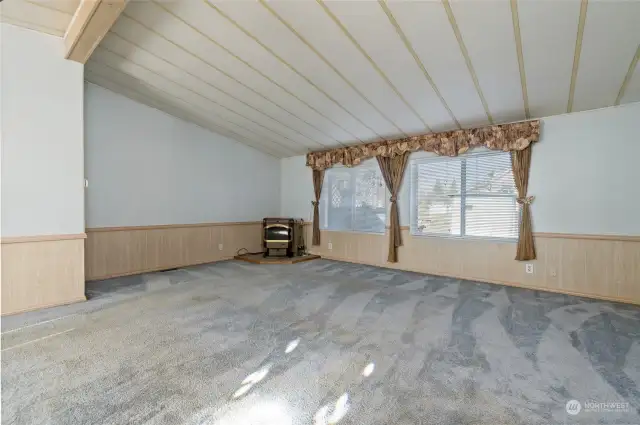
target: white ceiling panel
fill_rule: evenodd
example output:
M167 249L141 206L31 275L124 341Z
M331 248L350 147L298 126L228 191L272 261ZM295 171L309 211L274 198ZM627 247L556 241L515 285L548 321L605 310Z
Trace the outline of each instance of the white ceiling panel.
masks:
M451 2L452 10L474 69L494 122L498 123L521 120L525 118L524 106L511 10L509 1L479 1L457 1Z
M640 61L636 60L634 71L633 69L628 83L621 97L621 103L640 102Z
M250 133L243 129L209 116L201 116L199 111L193 110L190 105L182 103L174 97L165 97L164 93L158 91L123 74L116 74L94 62L87 65L85 75L87 81L94 83L147 105L177 117L232 138L273 156L282 157L289 155L288 151L277 145L257 142L254 134Z
M523 49L523 54L530 113L532 117L541 117L565 113L567 108L580 11L580 0L566 0L553 2L518 0L519 20Z
M0 3L0 21L9 23L57 36L63 36L77 6L80 1L63 1L58 5L55 1L13 0L5 0Z
M366 55L369 68L375 68L377 74L382 74L383 80L376 85L386 89L390 94L397 92L397 97L411 109L405 113L406 108L394 106L399 113L408 114L419 118L421 126L411 129L411 133L422 133L430 129L440 130L457 128L457 126L436 94L413 57L404 44L382 6L377 1L343 2L324 2L327 13L332 15L357 45L362 55ZM371 31L372 26L377 31Z
M232 75L237 75L241 81L248 81L259 76L269 81L271 93L276 100L280 95L276 89L284 90L310 108L345 130L355 138L364 140L371 137L375 137L375 134L350 115L343 113L337 105L268 53L252 42L250 49L257 56L249 56L250 62L240 57L238 52L231 52L226 45L216 44L216 41L179 16L170 14L155 3L149 2L130 2L124 12L125 17L133 18L138 22L153 29L168 39L182 46L188 46L189 50L210 63L215 63L219 68ZM170 6L164 2L162 6ZM216 14L209 12L212 16ZM276 68L277 72L271 70Z
M264 12L276 18L274 22L294 39L304 55L293 55L301 61L309 63L308 71L312 71L314 61L320 61L323 66L317 70L337 77L351 87L355 95L374 105L376 110L392 125L379 134L388 137L394 135L401 131L407 134L425 131L427 126L408 104L402 99L356 48L318 2L309 1L305 2L281 2L262 6L254 21L259 27ZM245 16L245 7L233 7L236 16ZM304 8L303 23L298 19L300 16L295 9L300 7ZM283 54L291 52L286 46L282 44ZM270 31L270 27L262 26L261 31ZM328 45L327 40L331 40L331 47L327 50ZM360 5L365 3L348 3L352 5ZM229 3L221 3L228 9ZM306 61L309 54L312 60Z
M422 63L456 119L463 128L482 126L490 124L470 75L442 3L438 2L402 1L388 2L388 7ZM436 132L438 127L433 127Z
M640 1L601 1L590 1L588 5L575 91L573 111L592 109L613 104L617 97L621 86L640 42Z
M226 48L277 83L295 93L333 119L340 119L342 125L366 139L376 136L369 123L365 123L358 115L366 111L371 112L370 107L364 100L353 97L347 92L336 93L335 87L331 87L327 80L312 82L306 75L299 73L286 61L282 61L244 33L203 1L183 2L163 3L165 14L157 17L160 25L165 24L167 18L175 20L164 28L167 33L176 29L180 31L185 30L174 25L177 17L189 22L192 27L206 35L205 37L209 42L207 47L211 52L215 47L213 41ZM386 128L385 121L377 115L378 121L370 119L368 120L379 128ZM242 62L236 61L235 66L241 66ZM332 79L333 83L337 84L338 79ZM353 102L359 102L354 108ZM356 110L361 106L364 110ZM197 31L192 32L198 37ZM143 19L150 19L147 15ZM336 99L333 95L340 95Z
M217 15L238 30L230 21L235 22L253 36L259 39L262 44L272 51L286 63L308 79L325 94L333 99L343 108L381 136L397 134L420 123L393 93L386 93L386 97L371 98L372 93L364 93L359 90L353 81L342 77L315 53L264 6L258 2L239 3L235 2L216 2L214 6L229 18ZM243 41L226 27L220 25L218 33L220 37L226 38L229 44L235 47L238 43ZM311 1L306 4L309 13L313 13L315 6ZM309 19L315 19L312 14Z
M289 156L333 147L401 137L411 134L475 127L563 113L604 107L640 100L640 73L637 63L640 40L640 0L252 0L131 0L86 66L86 78L135 99L276 156ZM2 20L62 37L80 0L3 0L0 5Z
M92 57L92 62L96 62L100 65L107 66L114 70L125 73L148 85L164 91L190 105L197 110L201 110L204 115L213 114L222 119L233 123L255 133L260 136L282 146L284 148L294 150L299 153L305 153L308 149L304 146L280 134L259 122L242 116L228 108L214 102L201 95L131 62L122 60L122 58L104 49L99 47Z
M280 126L300 135L312 143L308 146L317 148L322 146L335 145L336 141L325 134L297 119L283 109L276 107L266 98L235 81L223 75L219 75L219 79L226 79L225 84L219 84L215 82L210 82L206 74L202 77L195 73L187 70L185 66L179 67L173 63L142 48L132 43L112 32L106 36L101 44L101 48L106 48L119 54L132 62L153 70L173 81L180 81L196 90L202 90L220 101L228 100L231 105L243 104L240 109L252 108L251 116L257 113L271 118L271 120L280 123Z
M176 66L140 49L136 49L133 53L129 52L131 46L117 36L109 35L99 48L107 50L119 56L122 60L126 60L150 71L160 75L169 81L191 91L195 94L216 103L224 105L241 116L261 124L283 136L311 148L317 149L324 146L321 142L315 141L275 118L267 111L263 112L247 103L236 98L202 79L196 78Z
M112 37L121 39L123 43L133 43L139 49L176 65L188 72L225 90L234 94L237 98L254 102L282 120L287 120L292 127L328 145L339 145L339 141L353 139L351 135L323 116L313 110L295 97L289 94L250 68L243 66L238 73L232 66L225 66L226 62L220 60L216 61L200 55L199 48L208 46L183 46L148 28L126 16L121 16L114 26L106 43L111 42ZM236 60L231 57L231 65ZM137 49L131 49L133 54Z

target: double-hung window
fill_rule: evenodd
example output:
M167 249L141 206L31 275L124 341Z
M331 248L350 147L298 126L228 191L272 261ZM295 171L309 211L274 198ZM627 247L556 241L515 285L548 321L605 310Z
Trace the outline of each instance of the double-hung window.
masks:
M487 153L469 154L457 157L436 157L411 160L411 233L416 235L480 238L497 238L509 240L517 239L520 213L517 201L517 192L514 181L511 165L510 152L489 152Z
M320 228L328 230L335 230L385 233L386 217L386 201L388 197L385 184L376 161L368 161L367 163L350 168L342 167L334 167L326 170L324 180L320 205Z

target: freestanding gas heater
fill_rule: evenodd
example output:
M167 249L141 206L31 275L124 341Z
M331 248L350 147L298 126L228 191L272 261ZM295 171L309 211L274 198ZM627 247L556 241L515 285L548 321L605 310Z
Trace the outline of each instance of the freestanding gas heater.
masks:
M304 236L304 221L291 218L263 218L263 239L264 257L271 256L285 256L290 257L303 255L305 249Z

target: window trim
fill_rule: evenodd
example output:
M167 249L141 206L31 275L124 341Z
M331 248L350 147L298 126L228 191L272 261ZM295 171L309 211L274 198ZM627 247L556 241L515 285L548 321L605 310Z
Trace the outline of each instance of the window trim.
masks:
M332 229L327 226L328 217L324 219L325 226L320 225L320 230L323 231L347 233L357 233L382 236L386 235L388 229L389 209L389 201L390 193L383 179L383 183L385 195L384 198L385 220L385 224L382 231L374 231L351 229ZM331 169L342 169L352 173L351 177L354 181L355 173L359 170L372 169L382 174L376 161L371 160L362 163L355 167L346 167L342 165L333 166ZM330 194L328 191L325 200L321 199L321 207L320 216L328 214L328 210L330 201ZM329 189L330 185L324 183L329 183L329 176L328 172L325 172L325 179L323 182L322 196L326 195L324 190ZM355 221L355 195L352 198L352 206L351 215L352 225Z
M466 210L465 206L467 197L498 198L517 198L517 194L513 195L487 194L482 195L476 194L466 194L466 162L464 158L486 156L495 156L506 153L503 151L483 151L475 153L468 153L457 157L439 156L434 156L414 158L410 160L410 186L409 190L410 194L410 233L412 237L423 238L432 238L458 240L484 241L508 243L512 244L518 242L518 235L514 238L488 237L482 236L465 235L466 217ZM439 233L434 233L422 232L417 229L417 198L416 194L417 180L416 168L418 164L431 162L453 160L451 159L461 160L461 173L460 206L461 210L460 215L460 229L461 235L454 235ZM519 207L518 216L518 229L521 219L521 210Z

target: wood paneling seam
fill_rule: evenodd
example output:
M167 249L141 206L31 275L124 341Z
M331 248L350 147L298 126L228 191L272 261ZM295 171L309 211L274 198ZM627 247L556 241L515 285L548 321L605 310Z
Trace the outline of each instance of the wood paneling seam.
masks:
M490 124L494 124L494 122L487 103L478 80L476 73L470 58L465 44L449 2L448 0L441 0L444 7L451 26L457 39L460 50L464 58L478 95L481 101L489 122Z
M364 57L370 65L395 93L398 97L412 112L422 123L428 132L432 131L430 127L418 112L406 99L386 74L359 43L340 20L326 5L323 0L317 0L317 3L321 6L324 11L350 41L354 46ZM289 29L295 33L302 40L325 62L347 82L346 78L322 55L309 43L301 37L293 27L286 23ZM285 24L284 19L279 16L267 5L265 0L259 0L266 7ZM405 135L404 131L400 130Z
M638 62L640 57L640 43L637 48L634 56L631 61L630 65L617 96L616 100L614 105L619 105L621 101L624 96L626 89L635 71Z
M511 0L511 6L512 18L518 63L523 100L526 120L530 118L529 104L526 80L526 74L524 62L523 51L518 9L517 0Z
M422 61L417 54L411 43L392 13L386 3L387 0L378 0L378 2L396 31L406 48L413 57L416 63L438 97L443 106L447 111L451 118L459 129L462 127L445 100L437 86L428 72Z
M258 0L260 4L266 8L272 15L304 44L308 48L314 53L340 78L357 94L366 102L384 119L401 133L406 135L402 129L382 111L332 64L289 24L262 0ZM296 68L278 54L230 17L223 12L216 6L207 0L202 0L207 4L214 9L249 37L253 39L267 51L313 86L335 102L340 103L323 89L318 86L308 77L303 74ZM362 124L379 137L383 137L363 121L356 117L356 115L347 110L345 106L341 105L341 107Z
M578 28L576 37L576 41L574 53L574 57L571 77L569 95L566 113L572 112L575 92L575 86L578 74L584 30L586 19L588 3L588 0L581 0L579 16Z

